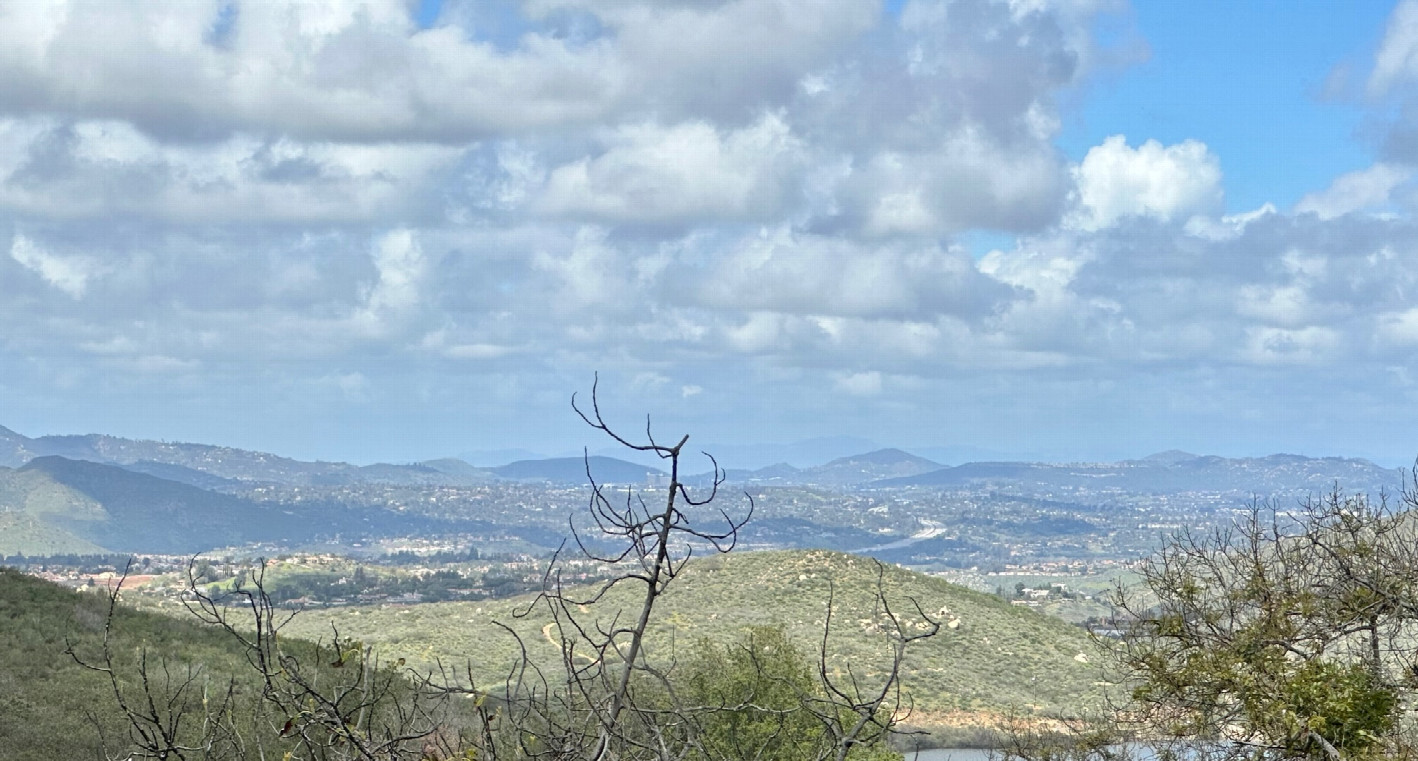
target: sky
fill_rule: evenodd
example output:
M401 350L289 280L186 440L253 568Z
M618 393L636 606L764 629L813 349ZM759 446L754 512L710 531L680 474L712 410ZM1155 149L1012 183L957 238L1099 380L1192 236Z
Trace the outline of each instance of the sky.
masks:
M416 1L31 0L0 4L0 424L26 435L89 433L230 445L306 459L403 462L455 455L486 461L513 450L557 455L605 445L570 410L598 376L603 411L619 426L719 447L832 438L909 449L946 459L1116 460L1171 449L1239 457L1282 452L1412 464L1418 439L1418 2L1091 0L639 0Z

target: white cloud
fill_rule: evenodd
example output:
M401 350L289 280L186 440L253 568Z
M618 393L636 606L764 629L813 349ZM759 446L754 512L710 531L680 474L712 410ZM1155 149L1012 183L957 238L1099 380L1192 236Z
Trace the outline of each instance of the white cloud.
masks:
M12 259L38 275L55 288L75 299L82 298L87 290L89 280L98 273L99 267L91 260L79 257L62 257L49 253L23 235L14 235L9 255Z
M357 372L335 373L321 379L322 384L329 386L338 391L342 398L349 401L359 403L365 403L371 400L372 383L365 374Z
M1418 345L1418 306L1399 312L1394 312L1377 315L1376 322L1379 336L1388 344L1402 347Z
M750 126L724 134L703 120L666 127L646 123L623 127L609 139L607 151L553 169L537 208L547 214L585 217L606 222L710 221L772 218L780 214L803 160L802 147L780 115L766 115Z
M1400 83L1411 80L1418 71L1418 3L1413 0L1399 0L1389 18L1383 39L1375 56L1375 62L1367 86L1370 94L1376 96L1383 95Z
M534 16L560 9L575 8L590 12L615 34L615 61L623 66L626 97L651 104L650 112L672 120L695 116L739 123L769 105L785 103L796 94L801 77L825 67L883 18L877 0L837 0L828 4L804 5L796 0L728 0L710 3L667 3L654 0L537 0L529 5Z
M866 371L838 376L835 382L837 390L855 396L874 396L880 394L882 390L882 374L877 371Z
M725 247L711 272L684 272L696 278L675 291L698 290L698 304L718 309L741 310L766 310L796 314L901 318L948 314L970 319L991 313L1015 294L1007 287L981 274L965 251L924 243L855 244L841 239L801 234L782 227L742 238Z
M1368 168L1344 174L1336 178L1326 190L1305 195L1295 206L1296 213L1313 213L1326 220L1350 213L1382 206L1389 203L1394 190L1412 177L1414 172L1411 168L1382 163L1378 163Z
M15 108L125 119L154 135L273 130L315 139L377 140L414 135L436 140L454 140L599 116L618 96L623 66L609 58L606 45L589 45L573 50L560 40L533 32L524 37L516 49L505 53L453 26L417 31L405 3L395 0L332 4L269 1L224 3L209 0L193 2L18 3L0 8L0 100ZM230 26L222 40L209 36L224 12Z
M25 141L9 144L8 156L0 155L0 209L62 219L100 218L117 214L164 218L177 223L244 221L299 223L350 222L427 215L414 206L432 196L431 182L463 154L459 149L417 144L361 145L298 142L238 136L214 143L165 143L145 135L124 121L92 121L62 124L46 118L0 121L0 133L15 134Z
M889 151L877 154L845 186L844 198L853 214L861 217L861 227L868 236L925 235L947 233L975 227L1014 229L1037 227L1053 218L1062 199L1062 167L1056 155L1042 143L1024 146L1003 144L973 126L941 138L929 150L909 153Z
M1312 364L1332 358L1343 338L1339 330L1321 326L1311 326L1299 329L1291 329L1267 327L1255 327L1247 330L1247 340L1243 350L1243 359L1259 365L1285 364Z
M1222 201L1221 174L1219 163L1202 142L1191 140L1165 147L1155 140L1148 140L1135 149L1128 146L1123 135L1115 135L1089 150L1081 164L1074 170L1078 207L1071 220L1072 225L1089 231L1111 226L1125 217L1140 216L1169 221L1219 209Z
M392 231L381 237L374 247L372 257L378 273L377 281L371 290L367 301L369 308L376 312L401 312L419 304L420 284L427 274L428 264L412 230L402 229Z
M1251 211L1218 217L1194 216L1188 220L1184 229L1188 234L1214 241L1232 240L1241 235L1250 224L1277 213L1276 207L1270 203L1265 203L1260 207Z
M413 397L488 413L541 399L547 419L564 410L566 379L592 369L668 404L706 394L757 422L808 414L824 393L883 397L853 409L985 408L1077 387L1072 399L1138 381L1171 403L1212 403L1210 386L1178 391L1172 376L1294 379L1340 370L1390 378L1418 337L1418 234L1411 225L1408 164L1390 155L1279 212L1272 205L1223 217L1220 161L1204 143L1106 140L1072 168L1056 145L1073 101L1109 55L1093 37L1101 3L973 0L907 2L898 19L873 2L845 2L814 13L792 0L724 0L712 3L548 0L497 9L515 23L497 27L488 3L447 3L435 29L416 29L404 0L323 4L235 2L229 28L214 29L218 1L0 5L0 234L13 242L0 261L0 356L9 389L20 372L83 389L167 381L164 370L262 407L277 382L322 390L320 402L357 404L375 389L409 389L387 397L390 417L410 412ZM1417 4L1398 6L1372 81L1401 100L1415 64L1405 25ZM976 261L967 248L983 230L1021 236Z

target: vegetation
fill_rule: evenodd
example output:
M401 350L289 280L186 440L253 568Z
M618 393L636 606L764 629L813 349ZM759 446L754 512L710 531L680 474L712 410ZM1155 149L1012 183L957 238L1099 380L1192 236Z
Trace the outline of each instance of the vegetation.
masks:
M1309 502L1295 515L1256 508L1244 523L1205 535L1181 533L1140 569L1143 594L1122 594L1120 604L1138 619L1124 639L1120 663L1137 685L1133 691L1138 721L1155 734L1206 741L1245 758L1357 758L1413 755L1414 646L1418 643L1418 551L1413 514L1337 492ZM1418 504L1413 493L1404 496L1409 508Z
M790 761L827 756L837 741L817 714L803 708L814 701L830 706L806 652L795 645L783 627L753 627L741 640L724 645L702 638L691 651L677 680L688 704L729 708L704 712L698 719L702 741L691 757L698 759L760 759L764 761ZM861 761L892 758L879 735L867 735L851 758Z
M697 523L723 481L717 476L704 496L693 495L680 480L680 456L688 436L671 446L656 442L647 426L645 443L630 442L611 429L601 416L593 386L590 413L572 404L585 422L629 448L661 457L669 467L661 508L628 491L622 507L592 479L589 512L593 533L572 527L576 546L585 557L614 570L608 580L588 588L563 583L564 565L554 559L536 596L511 619L548 621L531 636L506 623L498 624L519 652L498 688L477 684L469 667L461 683L440 663L421 672L332 628L328 646L308 646L286 636L293 614L279 608L263 564L225 584L206 585L214 569L194 560L187 571L186 610L240 654L248 668L214 687L205 667L150 658L146 646L127 662L116 640L118 586L107 596L97 651L82 653L71 643L64 650L79 668L105 681L128 742L120 754L153 758L263 759L282 750L285 759L409 759L494 757L603 760L788 758L851 761L873 758L910 707L899 685L909 645L935 637L943 625L914 598L893 604L886 594L885 567L876 565L873 613L863 621L885 647L872 664L831 664L828 646L837 612L835 587L829 585L815 667L808 669L782 633L762 630L727 652L731 670L716 666L710 644L701 644L693 665L680 669L673 649L651 644L661 602L696 550L730 551L753 508L709 530ZM539 636L549 642L556 659L545 666L527 649Z
M1404 491L1401 509L1335 490L1322 499L1309 499L1295 512L1258 504L1236 525L1208 532L1180 531L1137 569L1139 584L1119 590L1115 600L1122 615L1121 641L1109 651L1131 696L1116 714L1046 738L1032 731L1016 732L1006 755L1026 759L1106 759L1132 755L1172 758L1345 761L1349 759L1411 759L1417 757L1415 702L1418 692L1418 492ZM1128 737L1142 744L1122 745Z
M1102 668L1095 644L1082 629L983 593L973 592L939 578L888 567L882 580L887 598L894 600L915 599L944 625L939 635L914 647L907 653L905 686L915 706L909 724L941 732L967 718L977 722L1016 708L1037 715L1078 714L1103 708ZM694 641L735 642L757 627L781 626L798 645L820 641L828 594L834 594L836 607L828 662L835 668L879 662L884 652L872 620L876 589L876 565L869 559L828 551L771 551L698 558L686 565L673 587L658 602L657 615L650 628L649 646L662 653ZM306 611L292 622L290 631L309 638L336 627L392 656L427 665L456 658L462 653L479 652L473 675L480 684L499 678L521 653L495 622L509 622L526 641L529 654L541 664L556 663L557 649L541 632L550 620L535 616L516 620L511 615L531 600L525 598L399 606L359 606ZM623 608L629 601L616 596L603 601L607 612Z
M210 701L223 698L231 676L245 674L246 663L230 638L188 621L122 608L110 612L105 595L71 591L12 570L0 568L0 732L6 758L15 761L103 758L128 742L127 718L114 709L112 685L103 675L88 670L64 652L69 649L84 658L97 658L102 649L106 628L111 623L110 648L119 689L130 696L141 693L140 659L147 652L151 675L193 676L190 710L205 697ZM235 684L235 697L249 707L254 700L254 687L249 679ZM183 722L184 740L196 735L196 726Z
M382 760L488 758L606 761L874 761L892 756L885 743L904 725L939 727L961 713L1001 721L1011 730L1003 754L1011 758L1111 759L1132 754L1137 740L1189 758L1338 760L1418 757L1414 708L1418 679L1418 494L1405 492L1402 510L1335 492L1292 513L1255 506L1237 525L1210 532L1183 530L1135 570L1138 584L1119 591L1100 639L1025 607L1078 596L1062 582L1037 587L1019 580L1009 601L866 559L824 551L727 556L754 510L751 495L738 516L710 507L724 481L722 471L693 493L680 476L685 437L674 444L624 439L603 420L593 389L589 411L572 405L585 422L627 448L661 457L668 473L657 488L613 490L591 479L588 510L571 528L578 561L557 553L533 593L510 600L348 608L297 618L280 606L290 598L440 590L471 597L472 581L454 570L369 574L362 568L267 572L266 563L223 580L214 564L191 562L180 622L118 608L116 593L80 596L0 571L0 643L9 644L0 673L0 734L35 757ZM26 498L20 529L57 512L98 525L139 498L125 491L143 478L65 462L42 464L66 475L65 489L53 489L30 468L0 485ZM1104 706L1099 661L1107 661L1129 700L1110 719L1080 719ZM1046 531L1068 531L1078 520L1059 513ZM939 524L928 523L912 546L941 537ZM185 485L158 512L172 515Z

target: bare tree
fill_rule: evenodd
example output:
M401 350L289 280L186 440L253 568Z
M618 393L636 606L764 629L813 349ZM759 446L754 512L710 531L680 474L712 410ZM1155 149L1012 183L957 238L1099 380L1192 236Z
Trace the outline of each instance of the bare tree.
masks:
M549 617L561 655L556 686L525 658L508 686L508 703L520 710L518 725L542 727L542 734L524 731L521 752L532 757L590 759L671 759L722 757L724 745L711 753L703 739L712 718L729 712L779 719L794 713L813 719L822 740L796 746L800 758L844 760L857 748L883 744L897 724L910 715L910 702L901 689L902 668L908 646L938 634L940 627L913 598L909 602L919 620L910 625L894 610L885 593L883 567L877 563L876 607L881 633L891 652L870 679L849 667L845 676L835 676L828 667L836 589L830 593L817 662L817 680L808 688L798 683L796 705L761 705L753 691L730 700L707 702L687 697L676 686L677 659L672 641L653 654L646 639L657 603L696 552L731 552L755 508L750 494L740 517L713 507L726 475L706 452L713 473L704 494L694 494L682 479L687 435L671 445L658 441L647 417L643 440L631 441L606 422L594 383L588 409L572 399L573 408L586 424L629 450L654 454L666 462L669 480L659 503L646 502L645 494L629 487L619 496L597 481L587 462L589 526L571 523L571 536L580 555L622 571L593 589L579 590L566 586L554 558L535 603L520 612L523 617L539 613ZM742 758L761 758L773 737L760 737L753 751ZM710 516L712 529L695 520ZM759 685L778 678L762 676Z
M99 732L102 751L106 759L207 759L244 756L245 740L234 718L236 707L236 681L230 678L213 682L202 667L192 664L174 664L165 657L152 658L146 644L138 649L136 669L137 684L126 688L115 660L112 635L121 590L132 567L131 558L120 574L112 581L107 593L108 607L97 657L81 655L73 641L67 640L65 653L81 666L104 676L117 706L126 721L127 735L126 749L114 752L96 715L89 717Z
M909 645L938 635L942 624L924 610L916 598L906 598L920 620L920 626L913 626L893 609L885 592L885 566L875 560L877 573L875 597L877 628L885 637L891 650L889 660L875 678L867 679L848 666L845 678L834 678L828 667L832 618L835 599L835 585L830 585L818 662L818 674L823 693L818 697L806 696L804 703L822 724L826 733L832 738L835 761L844 761L854 747L883 743L898 725L910 717L912 706L910 699L902 691L901 671Z
M281 630L297 612L278 608L267 591L264 562L241 575L227 589L203 589L195 557L188 569L186 606L198 620L227 634L244 654L265 708L255 742L215 724L195 733L213 749L223 737L227 754L202 758L243 758L282 750L287 759L385 761L463 757L592 761L776 761L844 761L866 748L881 747L911 707L900 684L907 647L939 632L941 625L910 599L916 620L907 621L886 598L883 566L877 564L876 620L889 652L870 674L850 668L840 677L828 668L836 588L829 595L814 680L789 681L754 655L746 691L713 699L684 691L675 642L651 640L656 605L696 553L728 553L755 510L749 494L739 516L715 507L726 474L707 453L713 474L702 491L689 488L682 471L688 435L669 445L656 439L647 416L643 440L630 440L609 425L601 412L598 379L592 386L588 408L572 396L572 408L585 423L627 449L660 457L669 472L664 489L615 489L598 481L585 457L590 493L585 518L570 521L570 543L581 556L613 569L609 581L580 589L563 580L563 559L571 552L565 543L546 568L540 592L516 617L549 621L544 631L556 646L555 664L539 659L511 624L502 627L521 649L496 694L475 687L470 666L457 675L441 667L424 673L382 660L378 652L333 630L327 643L288 642ZM198 745L181 745L174 739L183 715L137 709L114 680L114 692L134 734L133 745L154 758L183 758ZM709 733L724 731L723 717L745 718L771 729L750 742L706 743ZM90 668L114 675L105 643L104 660ZM160 691L149 688L145 666L142 692L147 703ZM770 692L793 695L793 701L764 702ZM180 694L193 688L191 679L173 688ZM810 738L795 737L806 728L817 727Z
M435 752L451 753L467 741L448 729L456 720L451 702L457 694L471 694L472 690L449 686L450 681L404 667L403 658L386 664L370 646L346 639L334 627L328 643L288 646L280 631L298 611L279 611L265 588L265 562L238 577L230 589L217 594L201 590L193 564L189 564L187 608L202 622L221 629L240 646L260 686L260 694L269 707L273 733L309 759L388 761L429 758Z
M706 507L715 500L725 475L711 455L706 455L714 471L707 495L695 497L681 478L686 435L670 446L657 441L647 416L643 442L633 442L615 431L606 421L600 408L598 381L592 386L589 411L572 398L573 409L584 422L629 450L652 454L665 461L670 475L661 504L652 506L636 489L626 488L622 500L597 481L586 456L586 474L590 487L588 527L570 523L571 536L581 555L619 571L609 580L590 590L572 590L561 579L560 550L548 566L539 596L517 615L527 617L539 611L550 617L561 655L559 684L554 689L539 669L529 689L526 668L519 668L517 683L509 683L508 704L520 710L519 723L538 727L541 734L525 731L521 751L531 757L601 759L681 757L694 742L692 711L676 704L670 673L674 661L658 664L648 655L646 639L656 604L697 549L723 553L730 551L753 512L753 499L746 494L747 509L741 518L717 511L723 523L716 529L704 529L691 520L687 510ZM618 606L608 619L583 612L611 599L623 587L630 588L634 605L626 616Z

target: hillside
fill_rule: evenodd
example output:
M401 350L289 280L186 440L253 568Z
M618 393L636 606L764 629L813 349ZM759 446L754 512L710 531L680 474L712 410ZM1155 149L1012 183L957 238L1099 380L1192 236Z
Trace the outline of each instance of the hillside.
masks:
M44 455L17 469L0 469L0 555L79 554L99 551L186 554L234 544L257 542L299 543L339 533L354 536L436 530L446 527L436 520L379 508L317 503L290 505L254 501L97 462Z
M918 708L914 721L928 727L1011 709L1071 712L1101 700L1095 645L1080 628L928 576L888 567L884 582L889 600L909 618L918 619L906 598L913 597L945 624L939 637L921 643L909 654L905 686ZM885 642L866 633L871 624L876 566L868 559L824 551L747 553L695 559L685 569L658 606L651 655L667 660L672 643L704 638L730 642L752 625L784 624L796 640L811 650L820 642L829 585L835 585L838 608L834 614L828 667L870 674L885 656ZM552 664L555 654L548 641L540 611L526 619L516 620L511 612L528 604L527 597L510 600L311 610L295 618L290 631L306 638L328 634L332 623L344 634L383 646L388 657L403 657L423 665L472 659L473 676L483 683L499 683L515 655L513 640L492 622L513 624L539 662ZM608 621L622 608L629 610L634 604L624 593L597 605L601 620Z
M55 759L102 758L98 728L112 739L127 737L106 678L81 667L64 653L69 640L84 657L97 658L108 602L101 594L82 594L0 567L0 737L3 741L3 757L9 761L51 761ZM120 608L115 624L113 648L125 689L135 689L135 655L140 645L179 669L189 664L201 670L199 684L221 685L225 675L245 671L244 659L230 638L200 627L193 622Z

